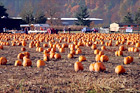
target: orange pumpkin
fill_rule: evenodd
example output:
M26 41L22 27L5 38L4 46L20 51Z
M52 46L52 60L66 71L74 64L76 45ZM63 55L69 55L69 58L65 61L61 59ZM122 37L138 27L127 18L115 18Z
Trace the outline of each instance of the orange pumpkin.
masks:
M73 58L73 54L69 53L67 56L67 58Z
M65 51L65 49L64 48L60 48L59 51L60 53L64 53Z
M42 60L38 60L37 63L37 67L39 68L43 66L45 66L45 62Z
M49 61L49 56L44 56L43 59L45 61Z
M49 56L51 59L54 58L55 53L50 53L50 56Z
M124 57L124 64L130 64L131 63L129 57Z
M24 67L28 66L32 66L32 61L29 59L27 58L23 60L23 65Z
M97 54L95 57L95 61L98 61L96 62L100 61L100 59L101 55Z
M81 62L75 62L74 65L74 69L76 72L80 70L83 70L84 68Z
M22 47L21 50L22 51L26 51L26 48Z
M85 61L86 59L86 57L84 56L79 56L79 62Z
M20 60L16 60L14 65L17 66L22 66L22 62Z
M0 45L0 49L3 49L3 47L4 46Z
M103 63L99 62L98 62L94 64L94 68L96 72L102 71L106 70L106 68Z
M23 59L24 55L23 53L19 53L17 57L19 59Z
M130 63L133 62L133 57L132 56L128 56L129 60L130 58Z
M7 61L8 60L4 57L0 57L0 65L6 65Z
M43 44L44 49L46 47L48 47L48 44Z
M122 74L126 72L126 71L122 65L118 65L115 69L115 73L120 74Z
M30 54L31 53L27 52L22 53L25 55L23 56L27 56L25 57L30 58Z
M101 50L106 50L106 48L107 47L103 46L102 45Z
M94 49L94 54L98 54L99 52L99 50L97 48L95 51Z
M61 59L61 55L58 53L57 53L54 55L55 59Z
M94 65L95 65L93 62L91 65L90 63L89 70L90 71L95 71Z
M119 46L119 50L122 51L124 51L124 46L122 45L123 46Z
M100 60L102 62L107 62L109 60L108 56L104 55L101 55Z

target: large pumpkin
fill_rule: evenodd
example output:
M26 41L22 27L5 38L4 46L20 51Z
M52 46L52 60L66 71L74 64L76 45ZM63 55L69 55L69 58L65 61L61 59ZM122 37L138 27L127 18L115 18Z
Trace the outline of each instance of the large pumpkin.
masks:
M85 69L84 68L81 62L75 62L74 65L74 70L77 71Z

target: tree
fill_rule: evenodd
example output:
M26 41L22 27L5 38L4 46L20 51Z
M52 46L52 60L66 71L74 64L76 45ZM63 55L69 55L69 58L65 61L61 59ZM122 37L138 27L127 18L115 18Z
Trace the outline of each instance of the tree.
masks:
M46 16L50 19L48 20L50 25L55 25L57 23L56 21L58 21L58 20L55 20L55 19L59 19L60 18L60 15L62 11L61 9L62 9L62 7L61 4L59 0L43 0L40 2L40 7L45 13ZM54 19L54 18L56 18Z
M34 17L34 23L41 23L39 24L43 23L41 24L46 23L47 19L45 16L46 15L42 12L44 11L40 11L36 12L36 13Z
M133 22L132 16L130 12L129 11L125 17L124 15L124 19L123 17L122 23L132 24Z
M7 9L5 8L4 7L2 3L0 3L0 18L4 16L7 17L8 17L8 14L6 13Z
M75 16L78 20L79 21L75 22L76 25L89 26L91 22L91 21L87 19L89 16L88 10L86 6L81 6L79 11L77 12Z
M46 23L47 18L46 18L44 13L42 13L44 12L39 9L35 9L32 4L33 3L28 3L27 5L26 3L20 15L25 23L29 24L38 23Z
M24 6L22 11L21 12L20 16L21 16L23 21L28 24L30 24L34 23L34 19L33 8L31 2L26 4L24 5L26 6Z
M140 7L139 10L136 12L134 22L135 20L135 23L140 25Z

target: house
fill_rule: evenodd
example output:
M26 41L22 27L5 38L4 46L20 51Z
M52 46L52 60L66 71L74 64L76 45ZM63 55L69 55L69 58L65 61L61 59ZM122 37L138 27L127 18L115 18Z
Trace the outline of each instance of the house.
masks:
M123 31L123 32L128 30L126 29L130 29L129 28L133 30L131 31L139 31L140 29L139 30L140 26L137 24L132 24L118 23L114 23L110 24L110 31Z

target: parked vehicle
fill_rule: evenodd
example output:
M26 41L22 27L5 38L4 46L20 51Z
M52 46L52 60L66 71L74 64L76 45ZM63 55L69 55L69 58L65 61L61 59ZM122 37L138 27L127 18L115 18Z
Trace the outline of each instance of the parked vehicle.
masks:
M83 34L84 33L92 32L92 31L89 27L85 27L81 30Z
M98 33L98 29L96 28L92 28L92 30L91 28L92 32L96 33L97 31Z

